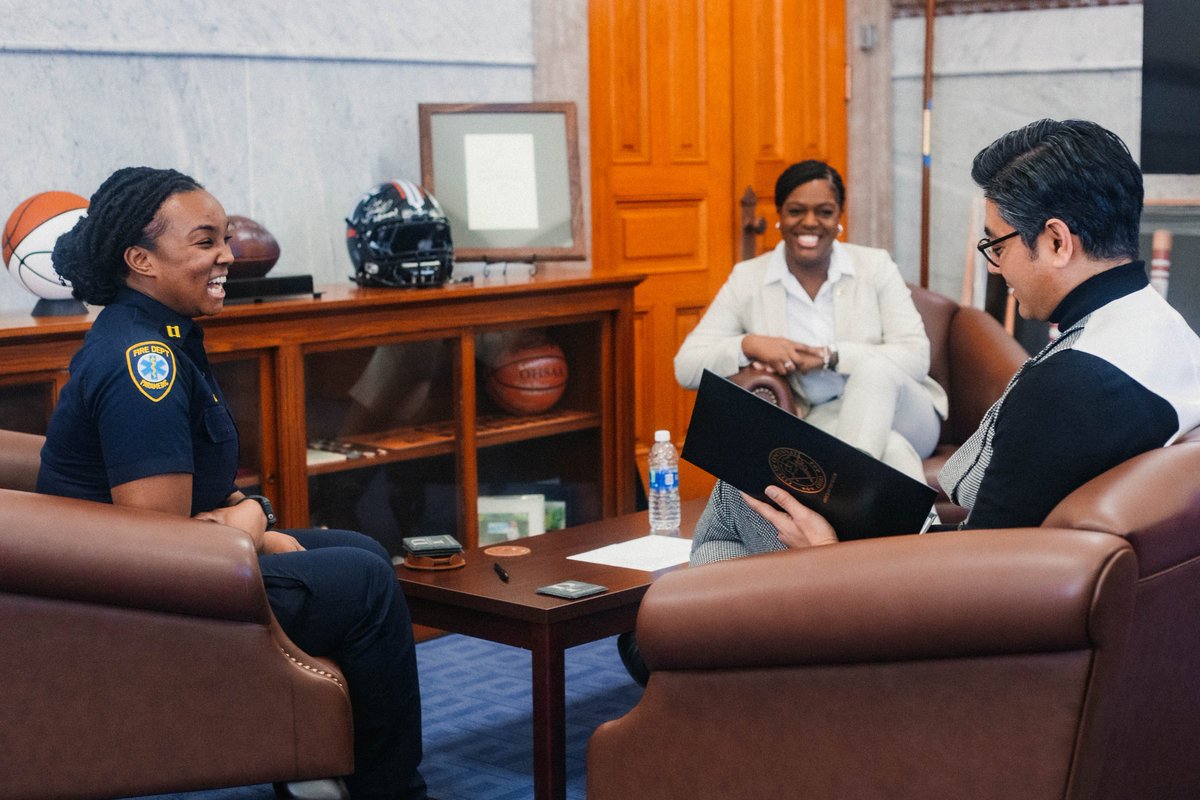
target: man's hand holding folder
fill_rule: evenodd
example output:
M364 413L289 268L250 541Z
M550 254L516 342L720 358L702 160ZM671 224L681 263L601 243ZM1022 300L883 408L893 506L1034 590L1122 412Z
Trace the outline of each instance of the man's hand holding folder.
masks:
M787 492L776 486L768 486L765 493L775 506L759 500L744 492L742 494L749 506L774 526L779 533L780 540L788 547L793 549L830 544L839 541L836 532L826 519L816 512L803 505Z

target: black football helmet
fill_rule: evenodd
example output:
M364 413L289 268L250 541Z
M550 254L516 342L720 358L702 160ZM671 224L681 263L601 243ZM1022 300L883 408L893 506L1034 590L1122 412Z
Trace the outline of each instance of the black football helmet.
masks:
M347 245L355 271L352 279L359 285L393 287L430 286L442 285L450 278L453 266L453 248L449 223L438 201L420 186L408 180L397 179L375 186L364 194L347 220Z

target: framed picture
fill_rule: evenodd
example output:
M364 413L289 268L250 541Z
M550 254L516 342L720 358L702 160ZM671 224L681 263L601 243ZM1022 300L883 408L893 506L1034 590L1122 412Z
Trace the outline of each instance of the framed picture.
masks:
M506 496L535 494L544 496L545 516L545 532L559 530L586 520L590 521L591 517L580 518L578 513L581 505L586 507L588 503L581 500L581 494L586 492L579 486L557 477L543 480L525 481L498 480L494 481L480 481L479 492L485 495L502 495Z
M539 494L507 495L478 496L479 546L502 543L525 537L540 535L545 532L545 497Z
M422 183L438 200L449 219L457 261L507 261L574 260L585 258L575 104L571 103L514 103L510 104L419 104L419 118Z

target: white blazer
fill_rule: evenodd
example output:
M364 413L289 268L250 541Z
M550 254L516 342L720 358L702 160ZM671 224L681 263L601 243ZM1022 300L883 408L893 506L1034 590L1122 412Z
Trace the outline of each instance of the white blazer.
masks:
M832 288L839 373L850 375L866 355L873 353L885 356L926 388L940 418L946 419L949 401L942 387L928 375L930 364L930 345L921 319L898 267L885 250L834 241L833 258L843 260L850 270ZM743 337L749 333L787 338L786 293L780 281L766 281L767 268L776 250L737 264L695 328L688 335L673 360L677 381L685 388L697 388L704 368L723 376L733 375L741 366Z

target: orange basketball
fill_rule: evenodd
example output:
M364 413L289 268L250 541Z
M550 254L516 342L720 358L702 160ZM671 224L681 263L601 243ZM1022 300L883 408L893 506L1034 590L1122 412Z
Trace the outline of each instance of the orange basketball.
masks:
M567 361L559 345L546 341L515 343L497 356L487 377L485 387L488 396L505 411L516 415L536 414L546 411L555 405L564 393L568 376Z
M58 237L72 228L81 216L87 212L88 200L71 192L49 191L36 194L20 203L7 220L3 236L3 259L10 273L33 294L46 299L65 299L71 297L71 287L53 268L51 254Z

